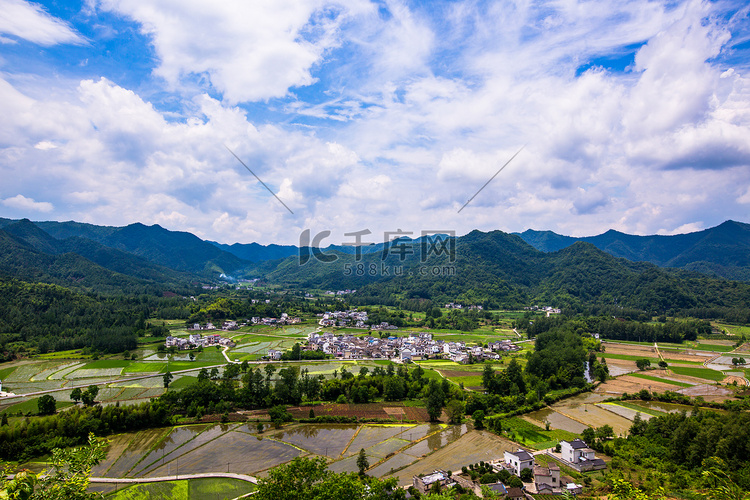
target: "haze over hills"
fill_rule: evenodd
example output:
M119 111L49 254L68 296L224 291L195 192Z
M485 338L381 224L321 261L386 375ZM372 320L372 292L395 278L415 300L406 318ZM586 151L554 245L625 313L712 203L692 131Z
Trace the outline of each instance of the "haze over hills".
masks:
M634 262L614 257L586 242L578 242L562 250L547 253L536 250L518 236L497 231L487 233L475 231L456 239L455 260L448 255L432 255L424 261L418 250L404 258L390 252L384 259L382 253L365 254L358 262L355 256L334 251L329 253L335 260L329 263L314 259L300 266L297 258L291 257L271 266L259 265L255 271L270 281L305 288L358 289L353 301L361 303L401 304L429 300L437 304L454 301L466 304L481 304L487 307L516 307L532 304L542 304L576 308L584 306L621 306L658 313L694 308L713 307L747 307L750 303L750 285L717 279L686 271L665 269L649 263Z
M585 241L614 256L625 258L629 260L650 262L662 267L673 267L687 269L731 279L750 281L750 224L728 220L718 226L697 232L669 236L655 235L644 236L630 235L612 230L596 236L582 237L565 236L549 231L528 230L518 234L525 241L537 249L546 252L553 252L567 247L578 241Z
M219 279L220 274L256 278L287 286L330 289L358 289L359 300L384 303L408 300L454 301L514 306L537 302L551 305L614 304L652 311L701 307L737 307L747 305L750 295L749 285L712 279L688 270L750 277L750 225L730 221L706 231L676 236L633 236L613 231L580 240L549 232L527 231L519 235L495 231L487 232L475 231L454 240L455 254L435 253L423 260L421 241L407 239L361 247L361 260L355 256L356 248L348 246L330 246L321 250L326 257L318 260L308 249L293 246L246 244L225 245L202 240L194 235L136 223L122 228L69 222L37 222L0 219L0 273L28 281L49 282L86 290L109 291L151 288L174 289ZM299 256L309 254L309 261L301 266ZM682 267L685 271L662 269L657 266Z

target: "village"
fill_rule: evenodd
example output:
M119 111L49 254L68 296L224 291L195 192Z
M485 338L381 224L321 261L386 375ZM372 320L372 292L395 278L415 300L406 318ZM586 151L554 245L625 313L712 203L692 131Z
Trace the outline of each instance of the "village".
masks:
M580 438L569 441L562 440L554 449L532 452L519 448L515 451L505 451L503 458L464 466L460 472L436 470L428 474L422 474L413 477L409 495L421 494L457 486L481 496L483 485L495 494L510 500L533 500L532 494L563 495L578 495L582 493L584 486L575 482L571 477L561 475L561 470L556 462L579 472L606 469L606 463L601 458L597 458L594 451ZM534 458L539 455L545 455L545 461L538 464Z
M431 332L412 333L399 337L392 335L385 338L374 337L370 335L358 337L351 334L343 335L336 335L330 332L309 333L305 350L318 350L335 357L346 359L388 359L401 362L416 361L433 358L444 358L462 364L488 359L495 360L500 359L500 353L518 351L519 347L509 340L501 340L467 348L466 342L434 340ZM268 355L273 359L280 359L281 355L279 351L271 350Z

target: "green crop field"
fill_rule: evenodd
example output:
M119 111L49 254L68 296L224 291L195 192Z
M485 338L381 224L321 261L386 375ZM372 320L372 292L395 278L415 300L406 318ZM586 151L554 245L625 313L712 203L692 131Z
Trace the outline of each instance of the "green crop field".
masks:
M7 378L16 368L17 367L8 367L6 368L0 369L0 380L3 380Z
M613 404L634 410L641 413L653 416L662 416L666 414L666 412L659 411L651 408L646 407L632 403L620 401L616 403L611 403Z
M724 379L725 375L721 372L705 368L681 367L671 367L673 372L682 375L695 377L718 382Z
M169 388L175 390L182 389L191 385L197 382L197 377L187 376L181 376L175 380L170 384Z
M559 429L552 429L548 431L529 422L519 417L513 417L511 418L502 420L502 426L504 431L510 436L515 435L515 440L521 443L536 449L543 449L555 446L560 440L571 440L577 438L577 434L567 431Z
M25 414L29 412L36 415L38 411L38 398L34 398L13 405L0 412L0 414L7 413L9 416L18 412ZM56 405L57 411L72 406L74 403L67 401L57 401Z
M628 375L633 376L647 380L669 384L681 387L691 387L691 385L683 382L680 382L659 377L649 375L641 373L636 372Z
M123 369L123 374L128 373L156 373L165 372L167 368L167 362L130 362L130 364Z

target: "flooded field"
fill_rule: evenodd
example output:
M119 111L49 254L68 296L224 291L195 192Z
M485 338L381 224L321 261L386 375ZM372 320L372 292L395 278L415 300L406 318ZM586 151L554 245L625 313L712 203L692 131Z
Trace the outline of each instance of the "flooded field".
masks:
M549 422L551 428L563 430L579 434L588 427L596 428L605 425L611 425L617 434L626 433L632 423L626 418L598 406L609 395L594 393L585 393L553 404L551 407L527 414L525 418L532 420L539 426L544 427L544 422Z
M453 443L468 431L467 426L448 426L441 424L412 424L400 425L364 424L295 424L286 429L258 434L255 424L209 424L150 430L112 436L105 460L93 470L96 477L158 477L168 475L211 472L229 472L259 475L270 468L289 461L298 456L321 456L328 460L330 469L336 471L357 471L356 460L360 450L364 449L370 463L380 475L414 462Z

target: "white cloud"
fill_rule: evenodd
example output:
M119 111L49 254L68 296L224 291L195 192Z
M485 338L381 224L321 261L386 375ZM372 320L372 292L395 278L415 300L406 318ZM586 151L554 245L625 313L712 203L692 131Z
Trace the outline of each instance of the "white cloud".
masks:
M48 150L57 148L57 145L52 142L48 141L41 141L34 145L35 150L36 149L41 150Z
M310 85L316 81L311 72L314 65L320 63L326 51L340 44L339 30L351 18L372 9L366 1L340 2L321 0L281 0L208 2L196 0L166 0L154 3L146 3L127 0L101 0L100 8L115 11L128 16L141 24L143 32L151 36L160 61L156 73L176 87L183 77L207 75L214 87L220 91L229 102L253 101L285 96L290 88Z
M105 0L97 6L135 19L149 36L158 57L155 71L180 91L167 94L180 104L166 113L147 99L153 92L95 77L75 83L0 75L0 143L0 198L22 193L54 204L56 217L107 224L158 223L220 241L296 243L301 229L333 230L330 243L344 241L343 233L369 228L377 242L384 231L440 228L465 233L475 228L521 230L531 227L581 235L598 233L610 228L639 233L668 233L713 225L729 217L742 220L750 200L750 82L746 68L719 62L732 41L719 4L688 1L670 8L656 1L576 1L546 4L454 2L437 13L393 0L377 7L363 1L344 5L324 0L209 4L171 0L148 5L127 0ZM606 55L618 55L639 46L628 71L606 69ZM525 150L458 215L458 209L525 143ZM295 212L293 216L221 145L226 144ZM318 86L292 96L289 92L318 80ZM230 103L265 99L271 102L242 107ZM47 94L40 90L46 82L56 91Z
M50 46L58 44L82 44L86 41L67 23L48 14L41 5L23 0L0 0L0 33L27 40L42 46ZM13 43L14 41L5 37L0 37L3 43Z
M20 194L19 194L14 197L3 199L1 202L4 206L23 211L31 211L48 213L53 211L54 207L52 203L46 202L37 202L32 198L28 198Z

